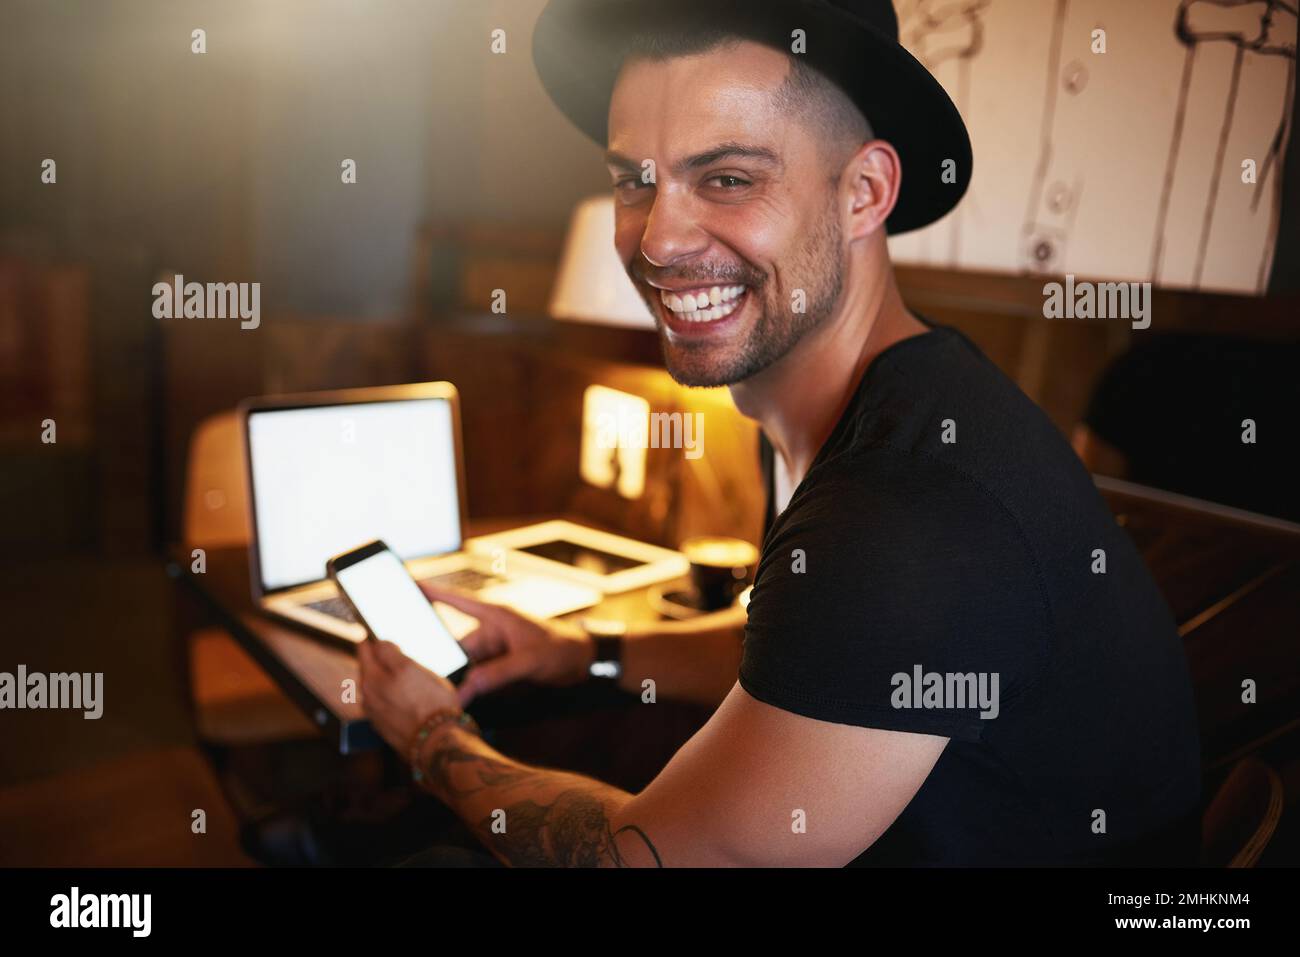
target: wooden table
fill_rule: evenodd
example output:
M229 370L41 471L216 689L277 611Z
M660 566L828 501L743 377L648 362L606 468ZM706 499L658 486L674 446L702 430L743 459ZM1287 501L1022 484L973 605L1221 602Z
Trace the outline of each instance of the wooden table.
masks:
M378 748L382 743L358 704L342 701L343 681L360 677L354 651L257 612L252 601L247 550L243 547L206 549L206 572L194 574L189 548L178 546L170 550L166 566L169 576L200 598L207 614L225 628L343 754ZM480 700L470 707L481 725L500 728L609 709L623 709L639 698L618 690L611 682L592 681L571 689L526 688ZM648 588L608 597L597 606L565 617L595 617L632 621L648 621L660 619L648 600ZM692 711L685 718L687 726L701 718ZM668 736L675 740L681 736L676 729Z
M1120 521L1132 535L1172 609L1184 641L1196 694L1206 771L1221 768L1283 736L1300 730L1300 526L1260 519L1174 496L1135 495L1125 483L1101 479L1098 483ZM358 705L341 702L342 681L359 675L354 653L256 613L252 605L246 549L209 549L205 575L191 574L189 551L173 550L167 570L201 597L209 611L344 754L375 748L381 743ZM628 777L637 779L658 760L660 766L708 715L708 709L656 708L652 717L639 708L635 721L620 724L618 715L638 699L600 681L575 688L529 690L486 698L471 707L481 724L526 730L546 718L601 714L605 744L586 738L570 750L575 764L602 754L604 761L616 760L636 734L646 758ZM643 590L609 597L596 607L573 615L647 622L658 618ZM1259 682L1259 701L1248 705L1241 701L1241 682L1246 677ZM545 729L548 745L565 736ZM524 760L529 749L523 746L513 753ZM549 755L536 760L558 763Z

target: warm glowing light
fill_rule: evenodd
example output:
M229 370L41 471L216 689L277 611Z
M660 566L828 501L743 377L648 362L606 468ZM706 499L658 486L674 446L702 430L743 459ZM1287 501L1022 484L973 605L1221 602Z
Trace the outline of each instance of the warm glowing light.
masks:
M635 499L643 493L645 487L647 446L646 437L649 422L650 404L644 398L599 385L591 385L584 392L583 433L581 446L580 473L585 482L600 488L611 488L624 498Z

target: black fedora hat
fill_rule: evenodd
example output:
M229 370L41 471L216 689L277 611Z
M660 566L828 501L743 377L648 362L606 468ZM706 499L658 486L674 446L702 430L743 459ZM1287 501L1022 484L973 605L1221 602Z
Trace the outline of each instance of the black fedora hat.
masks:
M898 41L898 21L890 0L550 0L536 23L532 48L535 67L549 96L577 127L603 147L607 144L608 111L613 87L626 52L625 41L637 30L665 25L676 27L723 27L741 36L789 52L796 29L804 31L806 61L837 83L865 114L876 136L890 142L899 153L903 174L898 201L886 224L890 235L923 227L947 214L963 196L970 181L972 160L969 136L961 116L942 86Z

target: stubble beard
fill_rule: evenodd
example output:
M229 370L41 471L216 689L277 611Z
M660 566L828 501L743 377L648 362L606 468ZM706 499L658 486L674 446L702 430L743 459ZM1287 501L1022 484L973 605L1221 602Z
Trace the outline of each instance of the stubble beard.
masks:
M774 289L768 292L768 283L750 287L749 293L760 306L760 313L748 339L736 346L671 343L657 308L653 310L667 370L676 382L687 387L712 387L732 385L764 371L792 350L804 337L824 323L832 313L842 290L844 267L841 245L842 235L832 192L831 201L788 275L795 278L806 277L805 282L790 289ZM806 294L806 309L802 312L793 311L792 292L801 287Z

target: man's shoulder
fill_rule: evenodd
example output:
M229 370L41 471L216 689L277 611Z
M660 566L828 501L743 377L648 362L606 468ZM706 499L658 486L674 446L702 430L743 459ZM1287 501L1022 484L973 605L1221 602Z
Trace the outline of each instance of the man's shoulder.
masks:
M928 334L903 341L881 354L868 370L849 409L850 427L839 435L844 442L857 448L892 447L929 450L949 461L967 462L973 469L981 454L1023 454L1028 444L1054 456L1073 453L1048 415L968 338L955 329L936 327Z
M870 530L877 541L893 533L908 536L926 527L960 533L974 529L1015 528L1017 524L1013 513L998 492L960 460L935 454L925 449L883 443L849 448L827 458L811 470L781 517L789 524L800 525L829 523L858 531Z
M1034 549L1016 515L974 477L951 464L914 450L879 447L831 458L809 476L765 540L756 588L793 593L831 608L847 602L879 622L921 634L945 630L955 615L971 622L983 615L1009 626L1013 619L1036 630L1047 627L1047 598Z
M1052 541L1037 532L1053 532L1066 526L1091 528L1110 519L1090 477L1063 434L1040 407L960 333L942 328L918 338L913 348L888 350L869 371L848 411L847 420L828 445L815 482L873 502L871 513L889 521L887 510L901 522L944 520L959 528L1011 525L1022 530L1038 549L1050 551Z
M1047 598L1032 552L1012 517L972 476L921 453L879 446L832 458L810 473L765 540L747 619L742 685L759 699L825 720L978 739L982 721L951 715L940 725L926 723L934 716L892 711L890 680L918 665L942 673L997 673L1007 702L1016 700L1041 669L1053 629Z

